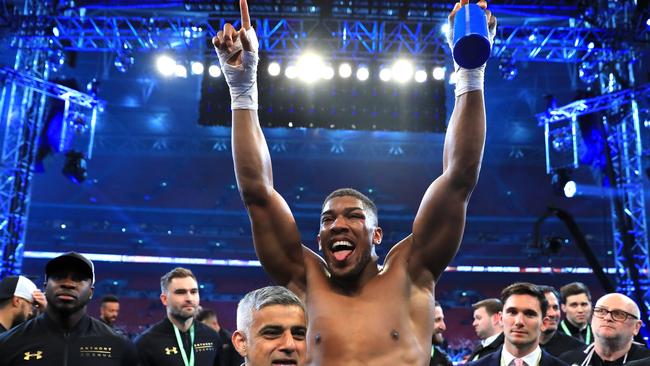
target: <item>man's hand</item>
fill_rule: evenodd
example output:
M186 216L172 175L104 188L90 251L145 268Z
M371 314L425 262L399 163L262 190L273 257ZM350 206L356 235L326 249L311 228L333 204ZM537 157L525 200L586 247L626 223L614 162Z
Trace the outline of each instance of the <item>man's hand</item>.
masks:
M223 30L218 33L212 40L219 59L223 74L230 90L232 110L258 110L257 67L259 60L258 51L259 43L251 23L246 0L240 0L241 20L242 27L238 32L230 23L226 23Z
M256 52L258 47L258 42L254 31L251 25L250 17L246 0L240 0L241 24L239 32L229 23L225 24L223 30L219 31L216 36L212 38L212 42L219 57L222 66L226 63L235 67L242 65L244 56L242 50L250 52Z
M46 311L45 310L47 306L47 301L45 295L39 290L35 290L32 294L34 307L40 312Z

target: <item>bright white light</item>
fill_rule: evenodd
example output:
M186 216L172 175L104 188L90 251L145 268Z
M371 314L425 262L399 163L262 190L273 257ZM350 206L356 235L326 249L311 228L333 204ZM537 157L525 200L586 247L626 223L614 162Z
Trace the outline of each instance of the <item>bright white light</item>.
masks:
M450 26L448 22L445 22L441 27L441 32L446 36L448 36L450 31Z
M212 65L208 67L208 72L211 77L216 78L220 76L221 74L221 70L219 66L217 65Z
M271 62L268 67L268 71L271 76L277 76L279 75L281 71L281 67L279 63L274 61L275 62Z
M568 181L565 185L563 191L564 189L564 193L567 198L571 198L574 197L577 192L577 186L575 182L576 181Z
M180 64L176 64L174 72L175 76L181 78L187 78L188 72L187 74L187 69L184 65Z
M323 66L321 70L321 77L326 80L331 80L334 76L335 73L333 68L331 66L327 65L325 66Z
M594 48L595 46L594 42L589 42L587 46L590 50Z
M357 71L356 74L357 79L361 81L364 81L368 79L369 77L369 71L367 67L365 66L360 66Z
M413 76L414 72L414 68L412 63L403 59L399 59L401 60L396 61L392 68L392 76L395 81L401 82L405 82L410 80Z
M66 229L67 225L63 223L61 224L60 225L61 230L62 229Z
M59 37L60 33L59 29L56 26L52 28L52 32L54 36L55 37Z
M300 56L300 57L297 61L297 65L298 77L302 80L310 83L315 81L322 77L322 70L324 66L323 60L320 56L312 52L308 52Z
M435 67L432 74L434 79L437 80L444 80L446 71L446 68L442 67Z
M197 61L193 61L191 64L191 73L194 75L199 75L203 74L204 70L204 66L201 62Z
M165 55L164 55L157 57L156 65L158 70L162 75L166 76L170 76L174 74L176 69L176 61L170 57Z
M390 69L386 67L382 67L379 74L380 79L385 82L390 81L392 77L392 74L391 69Z
M289 79L295 79L298 75L298 71L297 67L293 65L289 65L285 70L285 76Z
M422 83L426 81L427 79L427 72L424 70L417 70L415 73L415 81L419 83Z
M350 77L352 73L352 69L349 63L341 63L338 69L339 76L342 78L348 78Z
M456 84L457 78L456 72L454 70L449 76L449 84L452 85Z

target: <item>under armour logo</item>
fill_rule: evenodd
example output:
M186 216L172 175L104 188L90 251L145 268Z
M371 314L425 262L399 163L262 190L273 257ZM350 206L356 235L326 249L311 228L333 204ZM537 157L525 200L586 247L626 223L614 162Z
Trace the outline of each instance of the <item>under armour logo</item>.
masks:
M26 360L28 361L32 359L33 356L37 360L42 358L43 351L38 351L34 353L26 352L24 352L24 360Z
M165 348L165 353L166 355L177 354L178 352L177 348L175 347L169 347Z

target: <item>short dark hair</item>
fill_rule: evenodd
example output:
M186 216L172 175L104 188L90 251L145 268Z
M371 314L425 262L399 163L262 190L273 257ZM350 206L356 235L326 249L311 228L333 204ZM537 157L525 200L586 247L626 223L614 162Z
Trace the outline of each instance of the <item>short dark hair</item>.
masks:
M573 282L563 286L560 288L561 300L562 304L566 304L566 299L570 296L578 295L581 294L585 294L590 302L592 300L590 292L586 285L580 282Z
M502 311L503 307L503 303L499 299L495 298L489 298L477 302L471 305L473 310L476 310L480 308L484 307L488 315L492 316L493 315L498 313Z
M207 319L213 318L213 316L216 320L217 316L216 313L211 309L206 308L202 308L197 314L195 318L197 321L202 322Z
M546 285L537 285L544 294L548 293L552 293L556 298L559 302L561 298L560 294L554 287Z
M165 293L167 290L169 285L174 278L183 278L190 277L197 281L195 276L191 270L181 267L177 267L162 276L160 282L161 288L161 292Z
M106 295L101 299L101 303L102 305L109 302L114 303L119 303L119 300L117 296L108 294L110 295Z
M347 197L347 196L356 198L362 201L364 205L364 209L369 209L374 216L378 225L378 212L377 208L375 204L372 200L362 193L352 188L342 188L334 191L327 196L323 202L322 206L321 211L330 200L334 198L341 197Z
M548 302L544 294L541 289L537 286L531 283L522 282L518 282L510 285L503 289L501 293L501 302L505 305L507 299L513 295L528 295L537 298L540 304L540 308L542 312L541 317L545 318L548 306Z

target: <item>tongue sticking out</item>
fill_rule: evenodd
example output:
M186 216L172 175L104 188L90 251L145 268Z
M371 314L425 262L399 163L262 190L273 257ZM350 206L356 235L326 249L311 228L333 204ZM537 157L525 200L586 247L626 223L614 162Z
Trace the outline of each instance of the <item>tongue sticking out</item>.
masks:
M344 261L352 252L352 250L341 250L333 253L335 257L338 261Z

